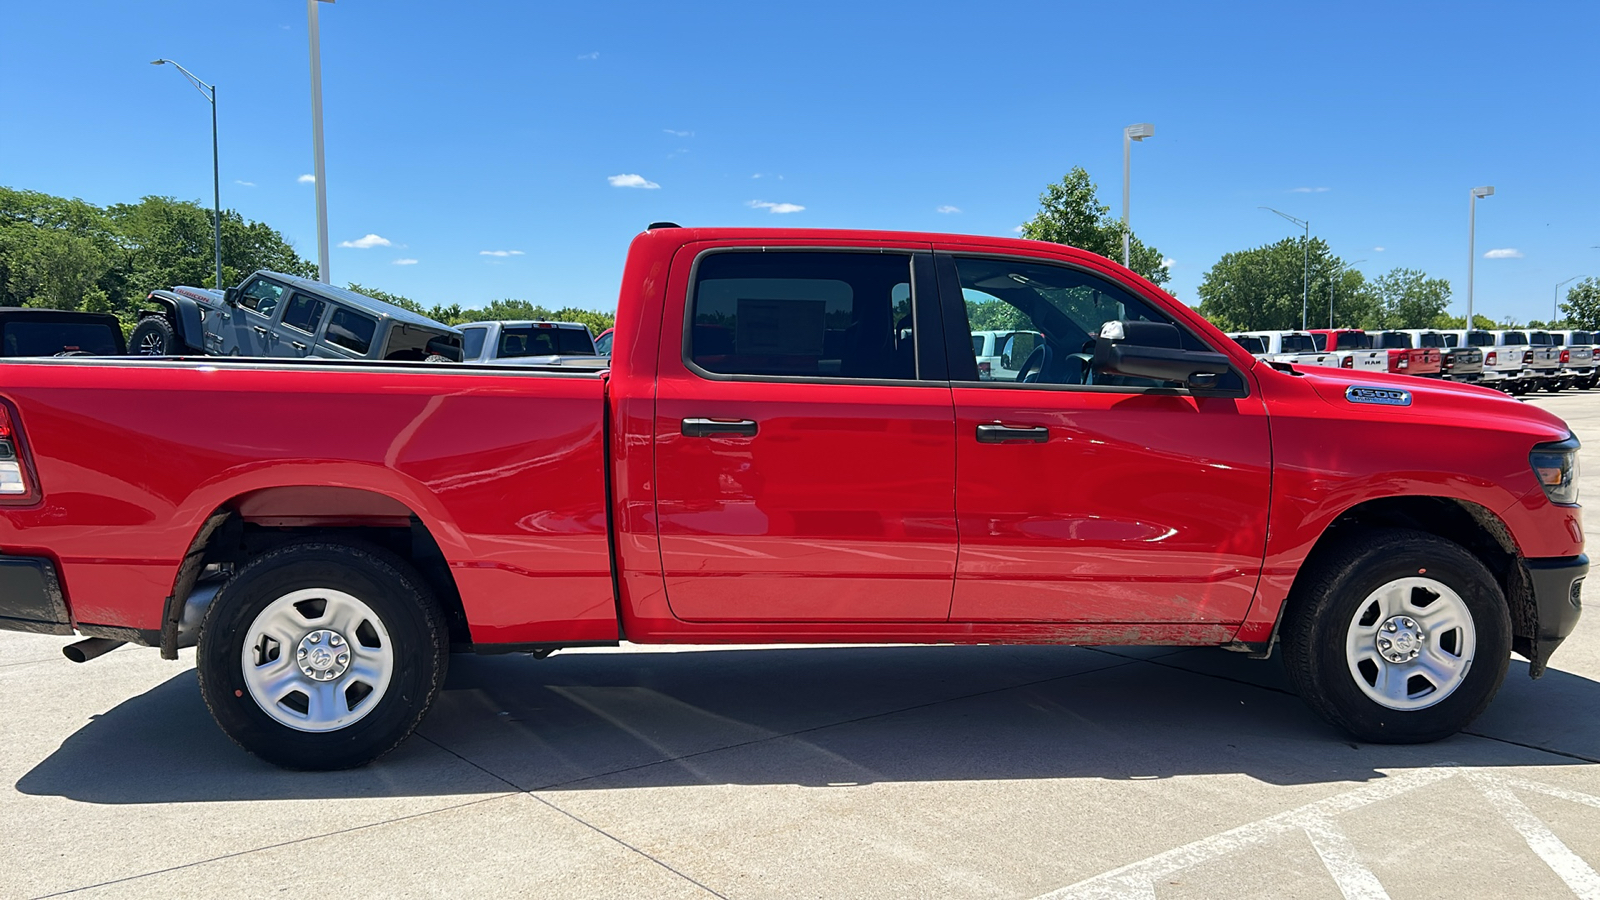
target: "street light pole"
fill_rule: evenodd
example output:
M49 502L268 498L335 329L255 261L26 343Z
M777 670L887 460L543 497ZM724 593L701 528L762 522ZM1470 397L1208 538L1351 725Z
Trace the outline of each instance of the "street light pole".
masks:
M1123 250L1123 263L1125 267L1130 267L1131 235L1128 227L1129 219L1131 171L1131 145L1133 141L1141 141L1154 135L1153 125L1149 123L1142 123L1124 127L1124 179L1122 200Z
M1367 261L1366 259L1354 261L1350 263L1341 263L1336 271L1336 277L1330 281L1329 322L1329 329L1334 330L1334 296L1335 284L1337 280L1346 270L1355 265Z
M1273 208L1262 206L1261 208L1272 212L1296 224L1304 227L1305 233L1303 257L1304 273L1302 322L1302 332L1307 328L1309 284L1309 220L1303 220Z
M1553 293L1551 326L1553 327L1557 320L1557 308L1559 296L1559 289L1569 283L1581 276L1574 276L1557 284L1556 283Z
M1475 253L1475 205L1477 199L1494 195L1494 186L1483 186L1472 189L1469 204L1469 265L1467 299L1466 327L1470 330L1474 328L1474 297Z
M308 0L308 26L310 50L310 69L312 100L312 122L314 153L314 185L317 207L319 281L330 284L327 214L321 80L319 27L317 3L335 0Z
M180 65L168 59L163 58L152 61L152 65L172 65L206 97L211 105L213 133L214 218L214 261L215 265L214 286L218 290L224 290L223 280L220 223L220 174L218 144L218 129L215 85L207 84Z

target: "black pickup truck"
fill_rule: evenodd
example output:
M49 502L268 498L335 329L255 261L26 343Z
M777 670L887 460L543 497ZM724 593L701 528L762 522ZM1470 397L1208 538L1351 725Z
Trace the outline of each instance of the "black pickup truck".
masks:
M119 320L112 314L20 307L0 307L0 357L76 356L122 356L127 352Z

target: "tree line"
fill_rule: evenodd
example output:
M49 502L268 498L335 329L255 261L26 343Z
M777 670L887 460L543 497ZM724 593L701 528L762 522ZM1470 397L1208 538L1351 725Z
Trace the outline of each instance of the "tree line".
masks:
M0 186L0 304L114 313L131 329L150 290L178 285L214 286L211 212L196 202L149 195L136 203L99 207L81 200ZM1292 237L1271 244L1226 254L1205 272L1198 290L1200 313L1227 331L1292 330L1301 327L1303 302L1309 327L1358 327L1368 329L1466 327L1464 317L1449 315L1451 283L1414 269L1396 268L1372 279L1351 268L1319 238ZM1130 268L1159 286L1170 280L1163 254L1131 233L1098 198L1098 187L1082 167L1075 167L1041 194L1039 211L1020 229L1024 238L1067 244L1120 261L1124 231L1130 238ZM222 214L223 278L229 286L257 268L314 278L315 270L277 230L227 209ZM543 319L583 322L596 334L614 324L614 313L567 307L556 309L510 297L476 308L454 303L423 303L395 293L351 283L350 288L448 324L501 319ZM1589 278L1569 288L1561 322L1530 321L1529 327L1570 327L1600 330L1600 278ZM1002 302L967 302L972 330L1020 328L1021 315ZM1518 323L1474 315L1473 328L1518 327Z

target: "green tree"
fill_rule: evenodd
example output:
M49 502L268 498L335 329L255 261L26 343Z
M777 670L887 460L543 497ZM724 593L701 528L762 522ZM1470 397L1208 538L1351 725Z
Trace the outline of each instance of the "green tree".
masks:
M1040 198L1040 210L1022 226L1022 236L1029 239L1064 244L1095 253L1118 262L1122 260L1122 239L1125 228L1119 219L1112 217L1110 207L1099 203L1096 186L1082 167L1074 167L1060 182L1049 184ZM1164 284L1170 279L1162 255L1156 248L1145 245L1135 236L1130 237L1130 268L1155 284Z
M1465 316L1454 316L1447 313L1440 313L1429 322L1426 327L1443 330L1453 330L1467 328ZM1479 330L1491 330L1499 327L1493 320L1484 315L1475 313L1473 317L1473 328Z
M1600 330L1600 278L1589 277L1570 287L1565 301L1559 305L1566 321L1573 327L1588 330Z
M104 306L104 297L120 290L119 273L115 270L122 253L111 223L99 208L80 200L0 187L0 303L80 310L89 298Z
M1378 302L1378 326L1393 329L1432 328L1432 322L1445 312L1450 299L1450 285L1446 279L1429 278L1419 270L1396 268L1374 280L1371 285Z
M150 290L182 284L215 287L212 212L191 201L180 201L169 197L147 196L136 204L115 204L106 210L129 251L129 289L141 295ZM235 285L254 270L265 269L306 277L315 277L316 266L300 257L281 233L260 222L247 222L237 211L225 210L222 217L223 287Z
M1314 237L1307 248L1305 239L1291 237L1269 245L1226 254L1206 272L1198 291L1201 301L1199 311L1224 330L1299 330L1303 319L1310 328L1326 327L1330 317L1338 327L1373 327L1380 324L1379 303L1365 277L1331 254L1325 241Z

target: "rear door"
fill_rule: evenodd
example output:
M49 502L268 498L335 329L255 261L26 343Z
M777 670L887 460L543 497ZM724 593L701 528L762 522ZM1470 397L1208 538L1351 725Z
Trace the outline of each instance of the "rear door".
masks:
M670 607L680 619L702 621L795 622L944 621L949 612L957 549L954 517L955 453L950 387L945 372L942 326L927 245L852 244L830 248L770 246L762 249L697 243L681 249L671 265L665 327L658 366L655 445L659 545ZM959 342L972 352L965 328Z
M978 381L971 358L949 360L955 406L957 461L956 504L961 547L951 621L1217 625L1242 621L1254 594L1265 548L1270 478L1270 450L1265 407L1243 372L1230 373L1224 390L1197 397L1186 388L1123 376L1096 377L1088 366L1094 338L1105 321L1124 318L1174 322L1154 305L1088 265L964 252L953 246L936 257L948 330L959 330L969 314L1009 318L1042 338L1013 381ZM1210 349L1181 324L1186 347Z
M298 358L309 356L316 341L316 337L329 311L329 304L323 299L297 291L288 294L288 298L283 305L277 329L273 332L267 346L268 355L277 357Z

